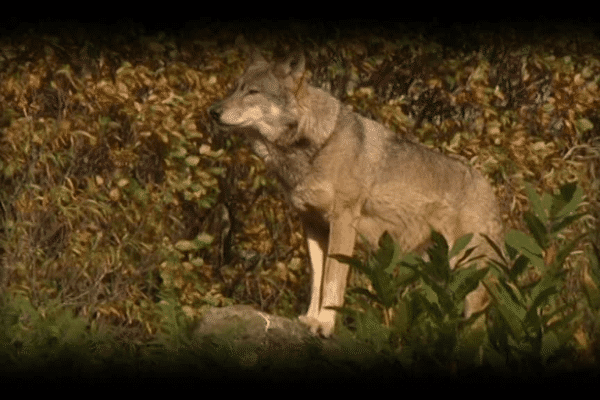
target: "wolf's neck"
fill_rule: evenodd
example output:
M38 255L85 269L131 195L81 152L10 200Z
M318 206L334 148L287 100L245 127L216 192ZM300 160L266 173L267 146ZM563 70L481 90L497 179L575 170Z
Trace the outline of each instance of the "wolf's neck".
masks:
M281 181L289 189L293 189L303 180L311 169L311 164L314 158L326 144L327 140L333 135L339 120L347 110L342 110L343 105L335 98L323 90L309 86L298 101L298 125L291 130L285 137L285 141L277 144L269 149L269 156L266 160L273 166Z
M335 126L340 112L341 104L338 100L323 90L308 85L306 95L300 102L300 116L298 128L302 137L308 138L319 148L331 135Z

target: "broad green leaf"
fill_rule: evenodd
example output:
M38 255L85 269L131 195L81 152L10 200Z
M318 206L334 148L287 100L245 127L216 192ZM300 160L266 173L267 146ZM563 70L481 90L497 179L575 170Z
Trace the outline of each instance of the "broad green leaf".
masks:
M592 278L596 285L600 287L600 249L595 243L591 243L592 249L590 250L586 250L590 261L590 274Z
M445 254L448 254L448 245L446 240L443 235L438 232L434 230L431 230L431 238L436 247L438 247L443 250L445 250Z
M593 308L591 309L596 309L600 308L600 289L592 282L584 282L585 294L589 304Z
M185 158L185 163L189 166L195 166L199 163L200 159L200 157L196 156L189 156Z
M553 292L547 290L549 289L554 289L556 292L556 286L559 282L556 277L552 276L549 274L544 274L541 280L535 284L531 292L532 304L532 308L538 306L550 296Z
M357 269L366 275L370 277L372 276L372 272L371 268L367 267L360 259L354 257L338 254L333 254L328 257L333 258L342 263L348 264L350 266Z
M526 312L520 305L513 301L510 295L499 285L488 284L484 279L482 282L489 292L495 301L495 306L509 329L510 329L511 334L516 340L520 340L525 334L522 324Z
M415 281L420 276L413 271L413 270L409 268L404 266L399 266L397 276L395 277L394 282L395 287L399 287L408 285Z
M512 268L509 272L509 278L513 281L515 281L522 272L526 270L526 268L529 263L529 258L523 255L520 255L515 261Z
M505 240L505 245L507 252L508 257L510 260L514 260L517 255L519 254L517 250L514 247L510 246Z
M455 301L459 301L463 300L465 296L476 288L481 280L488 272L489 268L478 269L475 267L468 268L456 271L453 275L453 279L449 286L449 290L455 295Z
M550 271L560 271L565 260L569 256L580 241L588 235L587 233L583 233L571 241L562 246L558 252L553 263L549 267Z
M175 248L180 251L186 251L197 250L199 247L195 240L194 241L184 240L180 240L175 244Z
M561 198L567 202L568 202L572 199L575 192L577 188L577 186L576 182L569 182L569 183L562 185L559 190L560 194Z
M196 239L200 245L209 245L213 242L214 238L213 236L205 232L203 232L198 235Z
M416 268L417 267L423 263L423 259L416 254L411 252L406 254L400 259L399 263L404 266Z
M580 118L576 121L575 125L577 129L579 134L586 132L593 129L594 125L592 121L586 118Z
M430 261L423 266L432 277L437 280L448 281L450 270L448 255L448 245L443 235L433 230L431 232L431 238L434 244L426 250Z
M525 183L525 189L529 198L531 207L533 212L541 221L545 226L548 222L548 216L546 212L547 207L545 206L533 187L530 183Z
M542 222L531 212L528 211L524 213L524 219L527 225L530 232L531 232L537 243L540 247L546 249L548 242L548 237L546 228Z
M443 315L437 303L437 298L434 298L434 296L428 295L422 292L415 293L415 297L421 304L425 309L428 315L432 316L435 320L439 322L443 319ZM435 300L431 301L430 297Z
M473 234L471 233L466 235L465 235L458 239L455 243L448 256L450 259L455 256L459 254L468 244L472 239L473 238Z
M554 222L551 227L551 233L554 233L558 232L577 220L583 216L587 214L585 213L580 213L573 215L567 216Z
M579 314L571 311L571 305L567 304L556 308L557 309L552 312L541 316L542 321L548 332L549 331L557 331L566 328L569 323ZM549 326L549 321L555 321Z
M471 259L467 260L468 258L472 253L475 249L475 247L473 247L466 250L460 259L457 260L454 266L454 270L455 269L461 268L465 263L472 263L476 260L481 258L483 257L478 256ZM485 255L482 256L485 257Z
M562 345L559 341L558 337L557 337L556 333L552 332L546 332L542 337L542 343L540 352L544 362L554 354Z
M401 299L395 308L395 316L393 320L393 327L397 329L401 333L405 333L409 329L412 318L412 312L411 308L408 303L405 299Z
M542 270L544 269L544 266L542 254L542 250L538 244L533 239L522 232L513 229L507 234L506 243L522 253L524 255L529 258L532 264Z
M390 307L394 304L397 288L393 284L391 277L383 272L383 271L379 269L375 271L373 276L372 283L373 287L376 291L382 302L385 307Z
M501 285L503 290L510 296L513 302L517 304L523 305L527 302L526 301L523 295L519 289L517 287L502 279L503 280L499 280L499 284Z
M377 261L380 267L384 269L393 268L394 265L392 265L394 260L399 258L395 244L390 234L386 230L381 236L379 240L379 247L375 254L375 258Z
M589 275L590 279L583 279L583 283L586 296L591 307L597 310L600 306L600 251L596 245L592 243L592 250L586 249L586 253L590 262Z
M550 210L554 200L554 197L552 196L548 193L543 193L542 197L541 198L541 204L544 210ZM546 213L546 219L540 218L544 223L546 226L547 224L551 214Z
M369 298L370 299L375 302L380 303L381 301L377 295L364 288L353 288L348 292L350 293L354 293L362 295Z
M503 253L498 245L488 236L484 234L481 234L488 243L494 250L496 254L499 258L505 264L508 262L505 258Z
M550 219L558 219L563 217L577 208L581 201L583 194L583 190L577 187L576 182L572 182L561 186L560 191L557 195L552 196L553 198L552 204L550 208Z
M563 200L568 203L561 208L556 216L558 218L564 217L573 212L578 208L581 203L583 196L583 189L579 186L574 183L561 187L561 193Z
M539 315L540 310L549 297L557 293L557 289L553 286L545 288L537 294L526 315L524 320L527 325L533 327L537 329L541 329Z

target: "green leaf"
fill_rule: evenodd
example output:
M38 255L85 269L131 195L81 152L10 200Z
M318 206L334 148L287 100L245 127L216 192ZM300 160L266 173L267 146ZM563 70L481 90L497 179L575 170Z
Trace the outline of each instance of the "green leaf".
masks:
M575 125L577 129L579 134L586 132L594 128L594 125L589 119L585 118L580 118L576 121Z
M400 265L408 268L414 270L424 263L423 259L419 256L417 254L410 252L412 253L405 254L401 259L399 262Z
M477 265L484 265L484 263L479 263L478 260L482 260L487 258L488 257L484 254L479 254L481 255L474 256L463 262L464 257L461 258L460 262L455 265L454 269L459 268L464 268L466 263L470 265L468 266ZM467 256L468 257L475 248L471 248L466 251L465 256ZM487 264L492 263L497 263L497 261L495 260L487 259Z
M554 197L552 196L548 193L543 193L542 197L541 198L541 204L544 210L550 210L552 205L554 201ZM546 216L547 215L546 219L540 218L544 223L546 226L551 215L545 211ZM539 214L538 217L540 217Z
M493 328L488 332L490 343L493 349L498 353L494 354L498 356L499 360L495 361L501 366L505 366L506 362L506 357L511 349L509 342L509 327L506 323L503 318L497 318L494 322Z
M205 232L201 232L196 238L197 241L200 245L204 246L212 244L214 237L211 235Z
M377 269L373 276L372 283L373 287L380 298L382 303L386 307L391 307L395 303L396 293L397 288L393 284L393 282L390 276L384 273L381 269Z
M466 235L465 235L458 239L455 243L448 256L451 259L455 256L459 254L469 243L472 239L473 238L473 234L471 233Z
M200 157L193 155L195 156L189 156L185 158L185 163L189 166L195 166L199 163L200 159Z
M433 230L431 232L431 238L434 244L426 250L430 261L422 265L426 271L433 279L447 282L450 274L450 266L448 256L448 245L443 235Z
M199 248L196 242L194 241L184 240L180 240L175 244L175 248L180 251L187 251L196 250Z
M597 310L600 306L600 289L596 285L588 283L584 284L585 293L588 303L592 309Z
M482 234L481 234L491 247L492 247L496 254L503 263L506 264L507 262L506 258L505 258L503 253L500 248L488 235Z
M570 202L576 198L575 193L579 191L580 195L582 195L582 191L577 189L579 189L576 182L571 182L561 186L559 190L560 192L560 196L564 202ZM581 197L578 199L581 200Z
M448 255L448 245L446 240L444 236L440 233L432 229L431 232L431 238L434 244L434 247L441 248L439 249L444 250L444 254Z
M586 253L590 261L590 266L589 275L591 279L583 279L583 284L588 302L592 309L597 310L600 306L600 252L599 247L592 243L592 250L586 249Z
M592 247L592 250L586 250L590 261L590 274L592 279L596 285L600 287L600 248L595 243L591 243Z
M551 233L555 233L561 230L583 216L587 214L585 213L578 213L580 214L570 215L558 220L558 221L553 223L550 229Z
M457 260L454 266L454 269L462 268L465 262L472 263L476 260L485 257L485 255L483 255L471 258L472 259L467 260L472 253L475 249L475 247L473 247L466 250L460 259Z
M509 272L509 278L513 281L515 281L522 272L525 271L529 263L529 258L523 255L520 255L515 261L512 268Z
M419 275L413 270L403 265L398 267L397 271L397 275L394 281L394 286L397 287L406 286L410 284L419 278Z
M428 315L432 316L435 320L439 322L443 319L443 315L438 305L437 301L432 294L434 293L428 293L424 289L424 291L417 292L414 294L416 299L418 300L425 309Z
M554 354L562 345L559 341L557 335L553 332L548 332L542 336L542 343L540 351L541 355L543 358L544 362Z
M558 282L557 278L549 274L545 274L540 281L536 283L531 292L532 303L531 308L539 307L548 297L556 292L556 286Z
M354 293L362 295L370 299L375 302L380 303L381 303L381 301L379 297L368 290L363 288L353 288L348 292L350 293Z
M580 205L582 201L583 197L583 190L580 186L576 186L574 192L571 186L567 187L563 186L561 189L561 194L564 200L569 201L560 211L557 215L558 219L575 211ZM575 185L575 183L572 184Z
M580 241L588 235L587 233L583 233L571 241L562 246L558 252L553 263L549 267L550 271L560 271L565 260L569 256Z
M348 264L350 266L357 269L369 277L373 276L372 275L372 269L367 266L359 259L355 257L348 256L339 254L333 254L328 256L342 263Z
M489 284L484 279L482 282L495 301L495 305L511 334L516 340L520 340L525 334L522 324L526 311L522 306L514 301L511 296L502 286Z
M572 182L561 186L559 194L553 196L552 203L550 210L550 217L552 220L561 218L574 211L578 207L581 202L583 194L583 190L574 182Z
M391 235L386 231L380 236L379 242L379 247L374 256L380 267L384 269L389 269L395 267L394 260L398 260L399 256L398 254L399 252Z
M360 317L356 319L357 325L357 331L356 333L357 337L364 339L374 345L376 351L378 352L389 346L389 341L390 330L383 325L379 313L372 309L368 309Z
M489 268L477 269L475 266L457 271L453 275L453 279L449 285L449 289L454 295L455 301L460 301L464 299L466 295L476 289L479 283L488 272Z
M545 269L542 254L542 250L538 244L533 239L522 232L513 229L507 234L506 243L522 253L524 255L529 258L530 262L541 270Z
M574 318L578 316L578 313L571 311L571 305L566 304L566 305L561 306L552 312L542 316L542 321L547 331L558 331L568 327L568 325ZM549 321L555 321L549 326ZM560 318L555 318L558 316Z
M548 242L548 237L546 228L542 222L532 213L527 210L524 214L524 219L527 225L530 232L531 232L539 246L544 249L547 248Z
M405 299L401 299L395 308L395 316L393 320L393 328L402 334L406 333L410 327L410 324L412 320L412 309L408 303Z
M505 240L505 247L507 251L508 258L511 260L514 260L517 256L519 253L516 249L511 246L508 245Z
M513 284L512 285L508 282L504 280L499 280L500 285L501 285L503 290L509 295L510 295L512 301L517 304L522 305L520 306L524 309L523 305L527 302L526 301L523 295L519 289L518 287Z
M544 206L543 202L537 194L533 186L529 183L525 183L525 189L529 198L530 204L534 214L540 219L543 225L546 225L548 222L548 216L546 212L547 206Z

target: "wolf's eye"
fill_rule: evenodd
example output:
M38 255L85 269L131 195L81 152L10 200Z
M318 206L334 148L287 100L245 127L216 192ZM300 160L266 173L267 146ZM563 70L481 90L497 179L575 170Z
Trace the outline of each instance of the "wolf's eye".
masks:
M248 92L249 95L257 94L258 92L258 90L254 89L249 89Z

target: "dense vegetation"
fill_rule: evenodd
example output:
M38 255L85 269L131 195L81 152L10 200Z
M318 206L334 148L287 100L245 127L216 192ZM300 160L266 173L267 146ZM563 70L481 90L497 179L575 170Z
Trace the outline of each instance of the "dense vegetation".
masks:
M391 35L387 30L349 31L334 37L323 30L272 31L215 24L179 31L148 31L138 25L114 30L81 26L51 32L39 28L0 37L0 291L3 301L0 322L0 358L8 365L38 364L38 359L61 359L66 352L82 352L99 367L116 359L174 352L190 344L192 324L210 307L243 303L269 313L295 317L307 309L309 277L301 226L273 178L240 138L219 133L206 116L207 107L225 94L244 67L246 56L235 44L240 35L276 56L301 47L306 53L313 84L325 88L359 112L425 144L464 158L483 172L494 185L507 227L530 234L520 248L513 239L513 261L524 268L505 282L526 288L542 281L550 264L560 268L560 285L534 305L523 288L515 295L526 312L533 308L540 319L527 321L545 333L554 321L544 315L572 316L564 323L569 334L558 341L569 348L567 367L596 362L598 351L598 247L598 178L600 174L600 90L600 40L583 28L534 34L510 27L493 30L452 27L450 33L424 25L422 30L398 26ZM419 349L405 324L400 339L388 332L371 344L389 357L403 344ZM505 337L493 339L502 350L509 369L539 368L520 361L508 337L520 329L504 328ZM402 362L452 364L453 351L443 347L436 353ZM533 240L538 245L539 258L515 261ZM382 309L372 297L369 302L349 301L357 309ZM532 205L538 194L551 193L559 204L550 214L551 195ZM582 214L557 227L550 219ZM391 314L375 319L389 330ZM365 330L355 324L348 331L359 336ZM541 352L533 338L526 351ZM559 252L572 242L571 257ZM427 320L429 334L440 327ZM505 324L512 319L499 307Z

